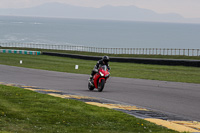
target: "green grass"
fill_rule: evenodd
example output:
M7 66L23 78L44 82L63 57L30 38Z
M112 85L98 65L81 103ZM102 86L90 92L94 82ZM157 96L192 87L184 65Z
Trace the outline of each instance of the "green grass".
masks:
M83 133L94 132L110 133L141 132L151 132L155 133L158 132L162 133L171 132L176 132L165 128L151 123L141 119L138 119L134 117L124 113L110 109L97 107L83 103L78 101L67 99L58 98L44 94L22 89L17 87L12 87L0 85L0 102L1 100L0 109L0 132L5 133L9 132L14 133L14 132L23 133L31 133L35 132L54 133L58 132L62 133L69 132L79 132Z
M192 83L200 83L200 68L198 67L173 66L157 65L138 64L134 63L122 63L110 62L111 72L111 76L116 77L138 78L141 79L159 80L166 81L183 82ZM30 55L10 54L0 53L0 64L4 64L7 65L24 67L31 68L48 70L55 71L74 73L88 74L89 75L90 73L97 61L92 61L76 59L64 57L59 57L42 55L36 56ZM79 69L75 71L75 65L79 65ZM20 60L23 60L23 64L19 64Z

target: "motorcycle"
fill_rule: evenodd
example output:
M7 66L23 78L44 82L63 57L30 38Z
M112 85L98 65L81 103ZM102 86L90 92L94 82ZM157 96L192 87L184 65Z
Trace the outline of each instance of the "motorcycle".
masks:
M103 91L105 84L110 75L110 71L109 73L108 69L106 65L102 65L104 66L99 67L99 69L97 73L93 76L92 81L89 81L88 85L88 89L91 91L95 89L94 88L98 89L99 92Z

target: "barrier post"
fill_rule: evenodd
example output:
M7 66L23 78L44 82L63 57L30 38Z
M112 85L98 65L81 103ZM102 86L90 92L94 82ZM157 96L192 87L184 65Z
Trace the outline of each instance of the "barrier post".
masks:
M149 48L149 55L151 55L151 48Z
M192 56L194 56L194 49L192 49Z
M173 53L172 54L173 50L171 47L171 56Z

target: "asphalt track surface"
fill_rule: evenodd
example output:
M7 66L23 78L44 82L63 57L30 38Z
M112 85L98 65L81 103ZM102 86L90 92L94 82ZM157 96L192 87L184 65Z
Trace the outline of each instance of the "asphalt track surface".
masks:
M44 70L40 70L18 67L8 66L4 65L0 65L0 82L13 83L23 85L35 86L48 89L52 89L61 91L65 93L82 94L80 95L102 98L120 102L121 103L131 105L135 105L139 107L143 107L154 111L158 111L163 113L176 115L176 116L184 118L195 121L200 121L200 84L183 83L175 82L157 81L153 80L133 79L126 78L110 77L104 88L103 92L93 91L89 91L87 87L88 79L89 75L79 74L73 74L69 73L48 71Z

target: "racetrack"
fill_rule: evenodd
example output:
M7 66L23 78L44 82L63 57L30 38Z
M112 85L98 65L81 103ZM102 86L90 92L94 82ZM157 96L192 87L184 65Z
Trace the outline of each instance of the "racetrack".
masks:
M92 92L88 90L87 85L89 75L77 74L66 73L41 70L32 69L17 67L2 65L0 65L0 82L14 83L24 85L36 86L38 87L57 90L68 93L73 93L78 94L95 97L108 99L129 104L147 108L153 110L159 111L163 113L169 113L174 114L180 117L187 118L193 120L200 121L200 84L181 83L175 82L158 81L150 80L134 79L111 77L107 82L103 92L92 91Z

